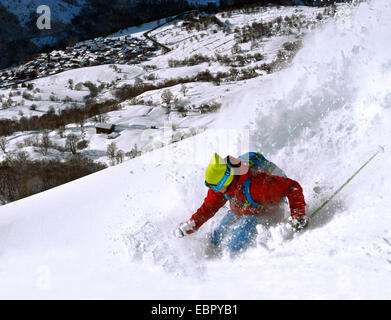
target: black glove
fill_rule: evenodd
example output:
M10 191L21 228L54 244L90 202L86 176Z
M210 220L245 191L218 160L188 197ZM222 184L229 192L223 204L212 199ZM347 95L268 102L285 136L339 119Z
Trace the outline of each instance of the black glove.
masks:
M307 227L309 220L307 216L304 216L295 218L290 217L289 220L289 222L293 230L296 232L303 230L306 226Z

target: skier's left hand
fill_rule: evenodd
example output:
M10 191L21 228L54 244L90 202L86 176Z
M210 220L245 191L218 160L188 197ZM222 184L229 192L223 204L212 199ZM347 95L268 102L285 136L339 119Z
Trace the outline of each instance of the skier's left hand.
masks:
M193 220L189 220L185 222L183 222L179 225L177 229L174 230L174 235L179 238L181 238L194 232L195 231L194 226L195 228L195 221Z
M309 220L307 216L301 216L303 217L298 217L294 218L290 217L289 220L289 222L293 230L296 232L303 230L306 226L307 227Z

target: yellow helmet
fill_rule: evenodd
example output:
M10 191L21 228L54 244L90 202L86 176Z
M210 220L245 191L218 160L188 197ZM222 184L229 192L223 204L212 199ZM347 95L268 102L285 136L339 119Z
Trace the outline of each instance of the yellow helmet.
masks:
M214 153L208 166L205 173L205 181L208 187L213 186L219 186L219 189L213 188L217 192L223 186L228 186L232 182L233 178L233 173L231 169L227 164L224 159L220 157L217 153ZM223 182L223 178L226 180ZM227 178L224 177L227 176Z

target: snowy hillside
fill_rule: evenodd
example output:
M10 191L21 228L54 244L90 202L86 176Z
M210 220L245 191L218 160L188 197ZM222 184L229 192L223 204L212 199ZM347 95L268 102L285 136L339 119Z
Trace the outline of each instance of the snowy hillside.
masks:
M70 153L64 151L67 135L72 134L89 141L88 148L81 150L82 154L94 160L110 163L106 153L107 145L114 141L124 153L130 152L136 144L139 151L148 151L164 144L191 136L209 126L217 116L213 111L231 100L229 93L237 91L249 79L260 76L268 77L288 60L288 56L296 53L301 39L313 29L330 19L329 10L322 8L291 7L281 8L271 7L248 13L235 10L231 15L220 13L215 17L226 24L222 27L212 23L198 30L198 25L184 26L181 20L162 25L151 33L154 38L173 49L165 55L159 50L151 55L143 53L142 33L157 26L156 22L123 30L106 38L115 42L108 44L103 37L87 43L98 42L104 47L91 51L80 48L91 45L83 42L74 46L71 58L68 50L50 52L50 60L44 55L34 62L35 69L31 69L32 64L23 66L27 73L36 70L41 70L47 77L0 89L0 117L20 121L27 118L40 117L53 111L58 115L70 108L84 108L92 91L84 84L89 82L96 91L96 102L101 103L115 98L115 91L126 85L155 85L156 90L146 89L132 99L119 99L119 109L105 113L100 121L116 125L119 136L109 141L106 135L96 135L96 117L89 117L82 123L66 124L63 130L50 130L49 136L53 144L48 153L43 156L38 144L44 131L39 129L18 131L8 137L7 151L27 152L32 159L46 158L50 159L57 158L65 159ZM138 52L130 59L114 60L106 56L126 38L128 42L136 41L137 45L131 44ZM270 34L250 41L241 39L242 31L259 22L271 29ZM161 97L167 89L173 96L169 107ZM68 70L70 62L80 64L89 61L90 66ZM102 55L111 62L102 61L103 65L94 65ZM0 152L0 160L5 158L7 154Z
M375 0L344 11L343 15L304 36L303 46L289 67L273 74L247 80L224 95L221 108L203 133L145 154L134 159L40 194L0 207L0 298L98 298L166 299L389 299L391 295L391 219L388 212L391 202L388 191L391 187L390 160L387 144L391 137L391 61L390 52L391 22L390 5L387 0ZM314 219L306 232L292 238L284 238L281 233L283 225L274 225L258 239L260 244L234 259L224 252L222 257L207 259L205 255L206 236L220 220L227 208L223 208L196 233L183 239L176 239L171 233L179 222L187 220L201 204L206 192L203 182L205 167L212 152L237 155L252 150L261 151L303 186L309 214L315 209L377 150L377 145L386 145L386 152L378 156Z

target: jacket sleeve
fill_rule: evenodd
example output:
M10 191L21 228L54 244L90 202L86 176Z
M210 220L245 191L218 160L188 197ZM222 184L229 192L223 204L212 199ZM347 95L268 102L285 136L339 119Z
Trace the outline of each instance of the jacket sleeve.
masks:
M291 217L294 218L298 217L305 216L306 212L304 195L303 190L299 183L291 179L272 175L268 175L264 177L267 196L267 202L272 202L280 200L284 197L288 198L291 213Z
M303 190L299 183L293 180L290 180L291 182L288 188L286 197L288 198L291 212L291 216L292 218L301 217L306 215L305 201L303 193Z
M220 208L227 202L222 193L217 193L209 189L206 197L205 198L203 203L199 209L194 213L190 219L195 222L195 230L197 230L208 220L215 215Z

